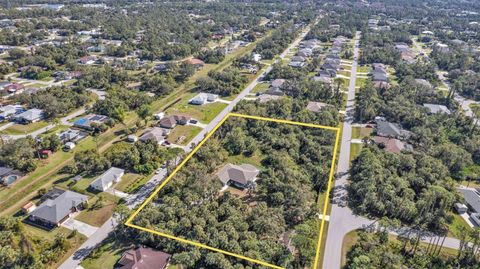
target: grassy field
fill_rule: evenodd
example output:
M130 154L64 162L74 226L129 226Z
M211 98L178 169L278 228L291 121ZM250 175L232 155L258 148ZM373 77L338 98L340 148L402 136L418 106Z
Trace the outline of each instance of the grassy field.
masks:
M191 105L187 103L190 98L185 98L176 104L172 107L167 110L167 113L171 115L174 114L181 114L190 116L193 118L198 120L203 123L208 123L228 105L225 103L217 102L200 105Z
M138 174L132 173L126 173L122 178L120 182L116 184L114 188L117 190L124 192L128 192L126 190L131 186L145 177L143 176Z
M168 134L167 140L171 143L182 145L187 145L189 141L190 141L203 129L201 128L196 126L188 125L180 125L176 127L175 127L169 135ZM179 140L182 136L185 137L180 141L182 142L178 142Z
M131 246L127 244L122 244L117 241L109 240L96 249L94 254L92 254L81 263L81 266L87 269L97 269L114 268L114 266L121 257L124 252L130 249Z
M270 86L269 83L259 83L253 88L252 93L254 93L263 92L267 90L269 87Z
M371 71L371 67L367 65L362 66L358 65L360 66L357 66L357 72L360 73L369 73Z
M373 129L371 128L355 127L352 127L352 139L362 139L370 136L373 131Z
M76 218L78 220L84 222L93 226L99 227L105 223L113 214L113 210L116 206L119 200L119 198L107 193L103 192L95 196L89 200L89 208L82 211ZM99 203L99 199L103 199L103 201Z
M456 238L460 238L462 233L461 229L462 227L466 229L467 231L470 230L471 230L471 228L461 216L452 212L452 213L449 214L453 217L453 221L452 224L449 225L449 229L448 236L451 237Z
M360 153L363 146L363 144L357 143L351 143L350 150L350 161L354 160Z
M252 156L248 157L243 155L243 154L231 156L228 157L228 162L239 165L242 164L250 164L260 169L262 167L261 162L264 158L265 157L261 155L259 151L256 151Z
M367 78L359 78L357 77L355 84L356 87L360 87L364 86L364 85L367 80Z
M11 135L18 135L27 134L47 126L49 125L49 123L44 121L40 121L38 122L27 124L15 124L9 127L3 131L4 134Z

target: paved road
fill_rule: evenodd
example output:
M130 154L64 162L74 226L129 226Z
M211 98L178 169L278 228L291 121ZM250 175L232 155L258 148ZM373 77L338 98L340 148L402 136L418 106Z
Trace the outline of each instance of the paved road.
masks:
M81 247L62 264L59 268L62 269L70 269L81 268L80 265L82 261L97 245L101 243L118 224L114 217L112 217L107 221L91 236L83 243ZM247 96L263 77L271 71L272 67L270 66L261 73L258 78L250 84L221 112L185 147L185 151L190 151L196 145L201 142L204 138L234 107L237 103ZM142 203L149 195L163 180L167 174L167 169L162 169L160 173L155 175L136 193L125 198L127 206L132 209ZM283 59L292 48L296 47L308 32L310 28L308 26L297 39L280 55L280 59Z
M355 216L348 207L341 207L333 203L331 212L327 237L325 248L323 264L323 268L333 269L341 267L341 252L343 239L346 234L351 231L365 226L372 225L373 221L359 216ZM335 188L346 187L350 162L350 145L352 134L352 126L354 113L355 97L355 85L358 61L357 61L359 53L358 49L360 33L358 31L355 37L354 54L354 59L352 63L351 74L348 90L347 97L346 115L345 115L338 163L337 168L337 178L335 184ZM346 190L341 190L337 192L344 197L346 196Z

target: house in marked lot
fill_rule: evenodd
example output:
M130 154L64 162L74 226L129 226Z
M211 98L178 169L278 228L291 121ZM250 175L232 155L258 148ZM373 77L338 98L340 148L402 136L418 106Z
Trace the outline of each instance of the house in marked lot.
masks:
M169 129L162 128L156 127L154 127L149 129L139 137L139 140L143 142L155 141L158 144L162 144L165 140L166 137L169 133Z
M411 150L413 149L411 145L404 142L398 139L394 138L384 137L379 136L375 136L371 138L376 144L382 147L385 151L393 153L399 153L403 150Z
M203 105L208 102L213 102L217 100L219 95L207 93L200 93L191 99L189 101L190 104L199 105Z
M92 114L90 114L77 120L73 123L74 127L84 129L89 131L93 130L92 124L94 123L98 124L102 124L106 123L109 119L109 117L102 115Z
M254 166L249 164L236 165L228 163L222 168L220 170L217 174L221 182L226 186L231 184L235 186L243 189L247 187L251 183L255 182L260 171Z
M6 186L8 186L12 184L22 177L23 177L23 173L22 173L19 171L12 168L6 167L0 167L0 184Z
M159 123L160 127L170 129L174 128L177 125L186 125L191 118L189 116L177 115L173 115L171 116L167 116L161 119Z
M124 174L124 170L119 168L113 167L109 169L93 181L90 185L91 188L96 190L99 191L104 191L108 189L115 183L119 182Z
M26 111L19 114L15 116L15 121L19 122L17 123L27 124L37 122L43 119L44 118L44 114L43 110L39 109L30 109Z
M171 255L151 248L141 246L135 249L131 249L123 253L122 257L118 262L119 266L118 269L165 269L168 267Z
M447 107L443 105L433 104L426 104L428 103L422 105L426 108L427 108L430 114L436 114L441 113L449 115L451 114L451 112Z
M52 200L49 196L34 210L30 213L27 219L29 222L47 229L51 229L59 226L71 217L73 213L82 210L88 201L88 196L74 192L73 191L56 189L56 194Z
M332 107L332 105L325 103L321 102L317 102L309 101L309 103L307 105L306 109L312 112L320 112L323 108L328 107Z

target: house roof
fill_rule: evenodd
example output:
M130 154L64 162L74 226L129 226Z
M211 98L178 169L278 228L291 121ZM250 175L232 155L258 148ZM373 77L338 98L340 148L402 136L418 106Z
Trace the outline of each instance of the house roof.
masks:
M329 104L321 102L314 102L310 101L307 105L306 109L313 112L318 112L325 107L330 106Z
M272 81L271 84L272 87L276 87L278 88L282 86L286 81L285 79L276 79Z
M245 184L250 181L252 181L258 176L259 170L255 166L248 164L236 165L228 163L217 174L219 178L222 183L227 184L230 180L241 184Z
M208 101L213 101L217 99L218 97L218 95L209 93L200 93L196 95L196 96L189 100L189 103L204 103Z
M106 189L109 184L113 182L118 178L122 176L124 172L124 170L119 168L113 167L111 167L105 172L93 181L90 185L90 186L95 188L98 189L102 189L102 190Z
M401 128L402 127L398 124L389 122L383 119L376 119L376 124L377 134L381 136L398 137L408 137L411 133Z
M429 111L429 112L434 114L439 113L451 114L451 112L447 107L443 105L433 104L423 104L423 106L427 108Z
M464 200L465 198L466 203L470 205L476 213L480 213L480 195L477 191L470 189L459 189L459 191L463 194Z
M64 219L67 215L71 213L71 209L87 201L88 200L88 196L67 190L54 199L48 199L38 206L30 215L40 219L48 221L52 223L57 223Z
M140 136L139 140L145 142L152 140L158 142L156 143L160 143L164 141L165 139L165 137L168 133L169 132L165 129L157 127L153 127Z
M140 247L136 249L131 249L125 252L124 253L118 263L123 266L118 269L165 269L171 256L172 255L150 248Z
M395 153L399 153L404 149L410 148L411 146L397 139L378 136L375 136L371 139L377 144L383 144L385 147L385 151Z
M30 121L38 119L43 117L43 110L37 109L30 109L16 116L19 118Z

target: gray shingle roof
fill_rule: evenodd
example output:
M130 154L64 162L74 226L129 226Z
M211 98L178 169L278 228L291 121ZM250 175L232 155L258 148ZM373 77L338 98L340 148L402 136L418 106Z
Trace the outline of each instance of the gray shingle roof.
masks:
M227 184L230 180L244 185L248 182L254 180L260 171L254 166L249 164L236 165L228 163L218 173L218 177L223 184Z
M69 214L71 213L71 209L80 205L88 200L88 196L67 190L56 198L54 200L48 199L41 204L29 215L33 216L39 219L45 220L52 223L59 223L63 219Z
M115 181L124 174L124 170L119 168L113 167L109 169L90 184L90 186L98 190L104 190L108 188L109 184Z
M472 207L475 212L480 213L480 194L477 192L473 190L469 189L460 189L459 191L462 193L465 200L467 204L468 204Z

